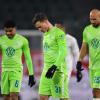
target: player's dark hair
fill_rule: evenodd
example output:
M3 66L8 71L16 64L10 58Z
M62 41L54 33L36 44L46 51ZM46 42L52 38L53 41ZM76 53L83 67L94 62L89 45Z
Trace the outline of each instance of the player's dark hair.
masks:
M8 28L13 27L11 28L16 27L16 23L12 20L7 20L4 24L5 29L6 28Z
M41 13L36 13L33 18L32 21L32 22L34 25L37 21L41 21L48 20L47 16L43 13L39 12Z

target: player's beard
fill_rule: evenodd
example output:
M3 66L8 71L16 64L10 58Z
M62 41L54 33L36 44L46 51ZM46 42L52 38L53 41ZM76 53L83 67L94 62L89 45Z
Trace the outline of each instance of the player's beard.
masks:
M100 24L93 24L92 23L93 27L97 28L99 25Z
M16 35L14 34L5 34L7 35L9 39L14 39L12 38Z

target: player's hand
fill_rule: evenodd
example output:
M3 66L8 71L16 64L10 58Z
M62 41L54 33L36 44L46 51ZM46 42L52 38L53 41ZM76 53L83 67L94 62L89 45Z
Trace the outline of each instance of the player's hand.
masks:
M76 78L77 76L77 82L80 82L83 76L82 77L82 72L81 71L77 71Z
M53 65L48 69L48 70L45 76L45 77L50 78L52 78L57 68L57 66Z
M34 84L35 86L36 81L35 80L34 75L29 75L29 80L28 84L31 88Z
M82 77L82 72L83 68L82 67L82 63L79 61L78 61L76 66L77 72L76 76L77 80L77 82L80 82L83 76Z

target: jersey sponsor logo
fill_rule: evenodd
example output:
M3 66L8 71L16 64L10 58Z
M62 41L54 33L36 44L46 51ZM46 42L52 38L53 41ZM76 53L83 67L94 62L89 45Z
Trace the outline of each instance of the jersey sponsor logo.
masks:
M15 49L11 47L8 47L6 50L6 54L8 57L12 57L15 53Z
M55 88L55 92L57 93L61 93L61 87L60 87L56 85Z
M91 44L92 48L96 49L97 48L98 48L100 43L98 39L96 38L95 38L91 40Z
M46 41L44 44L44 51L48 51L49 47L48 43Z
M94 83L100 84L100 76L95 76L94 79Z

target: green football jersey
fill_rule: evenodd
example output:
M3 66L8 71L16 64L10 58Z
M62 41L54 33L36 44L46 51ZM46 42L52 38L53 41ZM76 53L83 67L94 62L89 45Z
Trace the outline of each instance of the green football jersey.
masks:
M89 52L89 68L94 69L100 69L100 26L95 28L96 27L94 27L91 25L90 25L86 27L83 32L83 42L87 43L88 44Z
M49 31L44 33L43 42L43 46L44 60L44 67L46 67L46 69L50 68L53 64L57 66L60 71L62 70L62 72L66 72L66 66L65 59L67 52L66 45L67 47L66 42L66 36L64 32L60 29L56 27L52 27Z
M29 46L28 44L28 40L24 37L18 34L14 34L16 35L11 39L8 38L7 35L4 35L0 37L0 47L2 54L2 71L14 71L16 69L22 70L23 69L22 62L22 53L24 53L26 60L29 72L29 74L33 74L33 68L31 59Z

